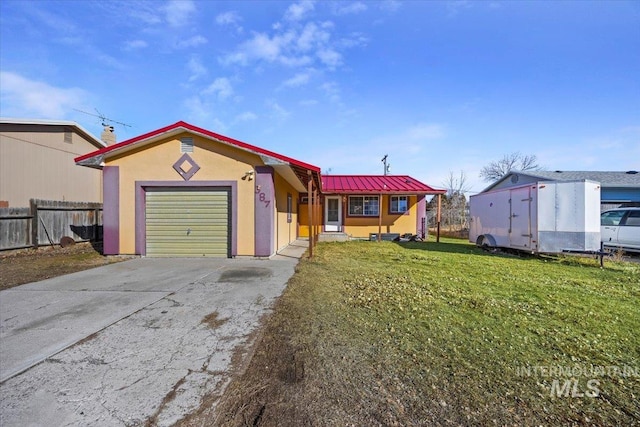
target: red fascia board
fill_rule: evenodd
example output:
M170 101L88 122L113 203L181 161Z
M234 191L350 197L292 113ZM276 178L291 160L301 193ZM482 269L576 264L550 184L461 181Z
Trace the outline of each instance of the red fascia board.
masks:
M162 134L181 128L192 132L199 133L208 137L222 141L238 147L245 150L272 157L277 159L308 170L319 173L320 168L298 160L267 150L224 136L190 124L183 121L179 121L174 124L161 128L133 138L78 157L73 160L77 162L108 153L113 151Z

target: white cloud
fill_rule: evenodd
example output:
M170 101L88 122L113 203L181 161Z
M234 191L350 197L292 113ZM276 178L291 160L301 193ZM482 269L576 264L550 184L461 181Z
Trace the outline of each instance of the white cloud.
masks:
M215 19L216 23L219 25L224 25L237 24L242 20L238 13L235 11L229 11L217 15Z
M321 62L331 69L335 69L338 66L342 64L342 55L334 50L329 48L330 49L322 49L317 52L317 56L320 58Z
M235 11L229 11L220 14L216 16L215 21L218 25L227 27L231 27L235 29L237 33L242 33L244 30L240 23L242 21L242 17Z
M202 126L219 133L223 133L227 132L228 126L220 119L213 116L214 109L212 104L203 100L203 99L197 96L187 98L183 103L183 105L186 110L186 117L189 122L202 124Z
M291 21L298 21L304 18L306 14L314 10L314 2L310 0L303 0L296 4L292 4L287 10L285 14L285 19Z
M368 7L363 3L358 1L353 3L336 3L336 7L334 12L338 15L354 14L366 11Z
M340 88L336 82L326 82L320 86L320 89L324 91L327 96L332 102L336 103L340 103Z
M190 0L171 0L164 6L165 18L171 27L179 27L184 26L190 22L191 16L196 10L194 2Z
M361 33L352 33L350 36L340 39L339 44L341 47L348 48L352 48L357 47L364 46L368 43L369 39Z
M269 100L265 103L270 111L270 117L276 120L280 121L284 121L292 114L281 106L275 101Z
M313 99L310 99L306 100L301 100L299 103L300 106L308 107L309 106L313 106L318 104L318 101Z
M213 94L220 100L224 100L228 98L233 95L234 91L228 78L218 78L202 92L205 95Z
M331 70L341 66L344 62L344 50L366 44L367 40L361 33L354 33L344 38L336 40L332 38L335 31L335 25L332 21L316 22L299 22L303 15L313 9L313 2L301 2L290 6L287 12L287 20L272 25L272 31L255 33L237 46L234 50L219 58L219 62L224 65L235 65L248 66L261 61L293 67L308 66L313 63L320 64Z
M189 82L194 81L207 74L207 70L202 63L198 57L192 57L187 64L187 68L191 74L189 78Z
M234 118L234 123L244 122L256 120L258 117L256 114L250 111L246 111L236 116L235 120Z
M149 45L146 41L138 39L139 40L134 40L126 41L124 44L124 50L129 51L146 48Z
M468 0L456 0L447 3L448 15L449 17L453 17L457 16L460 12L473 7L473 3Z
M39 26L43 25L53 31L55 35L51 41L71 46L88 57L110 67L118 69L123 69L124 65L114 57L106 53L99 48L93 45L91 39L82 26L78 26L73 21L63 18L61 14L50 13L43 9L35 7L27 10L39 21L33 25Z
M184 105L187 110L187 115L189 119L198 122L202 122L209 118L211 109L210 106L205 104L200 97L196 96L192 96L184 101Z
M394 12L398 10L401 6L402 4L400 1L396 0L387 0L381 3L380 4L380 8L385 11Z
M274 61L280 56L283 46L286 46L290 42L293 37L293 33L286 33L283 35L278 35L271 38L265 34L260 33L255 35L255 37L246 44L248 52L257 58L264 59L270 61Z
M156 25L161 23L162 21L156 10L151 3L137 3L133 8L132 2L128 2L125 6L122 11L122 15L127 15L135 22L141 21L146 24L151 25Z
M40 81L30 80L16 73L0 71L0 103L3 115L18 117L32 117L54 119L62 119L67 116L70 110L81 107L86 104L88 93L80 88L59 88Z
M311 58L304 55L300 56L286 54L290 49L292 43L295 39L295 33L291 31L285 33L276 35L270 38L267 34L261 33L254 34L253 38L243 43L236 52L228 55L221 59L222 64L231 64L248 65L251 60L263 60L269 62L275 62L289 66L300 66L305 65L311 62Z
M46 9L35 7L28 9L29 13L33 14L41 23L60 34L76 33L78 29L74 22L71 21L64 18L62 14L57 14L49 13Z
M409 139L418 141L429 140L441 139L445 136L445 132L443 126L439 124L429 123L420 123L410 128L405 132L405 136Z
M209 41L206 38L200 35L197 35L190 38L184 40L178 41L175 45L176 48L184 48L195 47L199 45L205 44Z
M242 51L238 51L233 53L225 55L224 57L219 58L219 62L225 65L235 64L244 66L248 65L249 61L249 56L246 52Z
M311 57L304 55L300 56L282 56L278 58L280 63L283 65L291 67L296 67L305 66L311 64L313 61Z
M282 83L283 88L284 87L299 87L304 85L308 83L310 79L310 74L308 73L299 73Z
M314 23L307 23L297 40L297 48L304 52L309 50L319 45L323 45L329 42L330 37L330 33L321 29Z

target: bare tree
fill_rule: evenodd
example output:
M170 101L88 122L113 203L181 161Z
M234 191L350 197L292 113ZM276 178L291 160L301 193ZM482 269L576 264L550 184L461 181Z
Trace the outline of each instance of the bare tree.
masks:
M481 169L479 176L486 181L493 181L498 179L513 170L523 171L540 170L541 168L537 162L537 157L534 155L524 155L519 152L515 152L510 154L504 155L502 159L492 162Z
M456 176L454 172L450 171L448 176L446 180L441 183L447 191L447 196L453 196L457 194L463 194L469 192L471 188L467 182L467 178L465 172L461 170L459 176Z
M442 202L442 217L446 226L448 226L450 230L454 228L461 231L467 227L467 201L465 193L471 190L467 180L466 174L462 170L458 176L451 170L446 180L442 183L447 192Z

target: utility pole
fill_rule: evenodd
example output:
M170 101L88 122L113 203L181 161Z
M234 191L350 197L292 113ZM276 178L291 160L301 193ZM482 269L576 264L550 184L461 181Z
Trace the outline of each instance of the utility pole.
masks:
M385 154L381 161L383 162L384 168L384 175L387 176L390 170L390 163L388 166L387 162L388 154Z

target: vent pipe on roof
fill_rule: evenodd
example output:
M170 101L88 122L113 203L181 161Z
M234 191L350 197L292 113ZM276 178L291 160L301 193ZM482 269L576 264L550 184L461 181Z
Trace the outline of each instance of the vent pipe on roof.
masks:
M101 140L107 144L108 146L110 145L114 145L116 142L116 136L114 132L114 127L103 123L104 128L102 133L101 134Z

